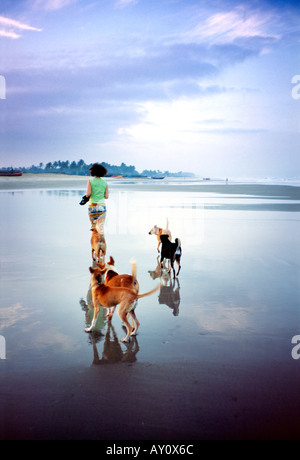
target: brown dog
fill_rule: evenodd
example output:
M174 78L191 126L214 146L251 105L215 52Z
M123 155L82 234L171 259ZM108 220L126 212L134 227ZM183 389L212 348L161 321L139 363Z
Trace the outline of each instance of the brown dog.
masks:
M92 257L93 261L100 261L104 262L105 257L106 253L106 243L104 235L99 233L97 229L98 228L92 228L91 231L92 231L91 242L91 249Z
M131 334L135 331L134 327L128 322L127 315L129 314L135 323L135 315L134 311L135 305L135 301L143 297L148 296L155 292L159 289L160 285L148 292L143 294L138 294L131 289L124 287L114 287L98 283L101 282L102 275L99 268L90 267L92 296L94 308L94 313L92 322L90 327L85 329L86 332L91 332L95 326L100 307L110 308L119 305L118 314L122 322L125 324L127 331L126 337L122 338L122 342L126 342Z
M97 267L99 268L103 280L104 279L103 283L108 286L117 287L125 287L131 289L138 294L139 290L139 284L136 277L136 263L133 261L131 261L132 269L132 275L126 274L118 274L115 269L114 264L114 259L110 256L110 261L106 264L97 263Z
M165 234L168 235L170 242L171 240L171 233L168 227L169 226L169 222L167 217L167 222L166 229L163 229L159 227L156 225L155 224L149 232L150 235L156 235L157 237L158 242L157 251L159 251L159 248L161 243L160 236Z
M102 283L107 286L116 287L125 287L131 289L138 294L139 290L139 284L136 277L136 263L133 261L131 261L132 267L132 275L124 274L118 274L115 269L114 264L114 259L110 256L110 261L106 264L97 263L97 266L101 275ZM116 307L113 307L107 310L107 318L110 322L113 315ZM131 335L136 334L140 324L135 315L134 330Z

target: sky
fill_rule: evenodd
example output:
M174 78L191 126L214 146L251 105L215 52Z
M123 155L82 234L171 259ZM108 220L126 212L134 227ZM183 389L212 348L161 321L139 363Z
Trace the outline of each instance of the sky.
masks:
M298 0L221 1L183 0L0 0L0 167L37 165L60 160L95 162L134 165L140 173L145 169L192 172L202 177L265 177L300 178L300 5Z

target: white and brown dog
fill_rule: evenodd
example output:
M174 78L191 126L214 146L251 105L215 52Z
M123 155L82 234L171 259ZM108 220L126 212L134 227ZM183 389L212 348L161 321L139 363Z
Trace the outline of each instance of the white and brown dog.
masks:
M161 244L160 236L163 235L168 235L170 242L172 238L171 235L171 233L169 229L169 222L167 217L166 222L167 222L166 229L161 228L156 225L153 226L149 232L150 235L156 235L158 243L157 250L159 253L159 248Z
M101 284L112 287L125 287L131 289L138 294L139 292L139 284L136 277L136 265L135 261L131 260L132 270L132 274L119 274L114 265L114 259L110 256L109 262L104 264L98 263L97 267L99 270L99 274L101 277ZM107 312L106 316L108 321L111 321L113 315L116 307L112 307L110 308L106 308ZM134 333L135 335L140 325L135 314L134 315ZM132 314L131 316L132 320L133 318Z
M135 316L134 309L136 304L136 300L143 297L148 296L155 292L159 289L160 285L150 291L143 294L138 294L133 290L126 287L115 287L101 284L102 276L101 269L90 267L91 277L91 283L92 297L94 309L94 313L91 325L84 330L87 332L91 332L95 326L98 314L101 306L108 308L119 306L118 313L119 317L126 327L127 332L125 337L120 341L126 342L130 336L136 332L135 327L130 324L127 318L128 315L132 317L133 323L135 322Z

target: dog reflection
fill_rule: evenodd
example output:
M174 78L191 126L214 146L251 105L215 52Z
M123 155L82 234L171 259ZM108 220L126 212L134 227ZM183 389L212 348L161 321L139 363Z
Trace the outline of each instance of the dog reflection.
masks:
M93 347L93 364L97 365L106 364L111 364L119 362L126 362L132 363L138 360L137 359L136 356L139 350L139 347L136 336L132 337L129 342L124 343L127 350L123 351L121 345L114 328L111 322L109 322L108 325L103 346L102 358L100 359L96 343L97 341L94 337L94 333L91 334L91 340Z
M161 277L163 275L165 267L165 258L163 261L163 265L161 265L160 260L160 256L158 256L157 259L157 264L155 269L153 270L149 270L148 272L151 278L154 280Z
M174 278L172 279L170 271L165 269L165 267L161 268L160 259L158 256L157 261L157 267L153 270L149 270L148 272L151 278L154 279L160 278L161 282L160 291L158 298L160 304L166 305L173 310L173 316L179 316L180 294L180 286L178 278Z
M166 305L173 310L173 316L179 316L180 294L180 287L178 278L171 278L169 273L169 278L165 285L163 282L160 288L160 292L158 298L160 304ZM163 274L162 279L166 278Z
M91 334L91 342L93 346L93 364L114 363L121 361L122 355L122 350L117 336L114 328L110 321L107 327L107 331L105 336L105 340L103 346L102 359L100 359L96 344L98 341L94 339L94 334ZM112 336L110 335L112 331Z

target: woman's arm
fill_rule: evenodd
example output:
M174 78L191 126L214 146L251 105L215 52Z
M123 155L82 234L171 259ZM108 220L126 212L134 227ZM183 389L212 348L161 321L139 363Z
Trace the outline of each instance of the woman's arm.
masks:
M89 197L91 196L91 185L90 180L88 180L87 187L86 196Z
M109 192L108 185L105 190L105 199L108 199L109 197Z

